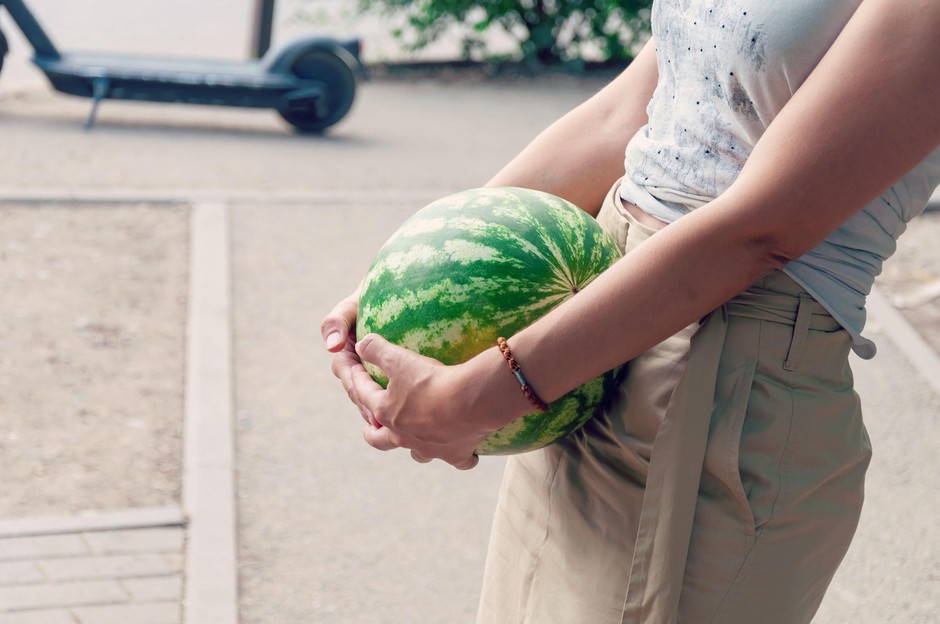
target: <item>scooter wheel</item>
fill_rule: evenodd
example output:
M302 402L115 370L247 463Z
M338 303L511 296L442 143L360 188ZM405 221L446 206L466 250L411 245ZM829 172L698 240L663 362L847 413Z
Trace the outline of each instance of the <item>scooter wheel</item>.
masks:
M350 110L355 96L356 82L354 73L344 61L328 50L312 50L297 58L291 69L297 77L308 81L321 83L324 94L309 106L284 108L278 109L279 115L301 132L318 133L340 121Z

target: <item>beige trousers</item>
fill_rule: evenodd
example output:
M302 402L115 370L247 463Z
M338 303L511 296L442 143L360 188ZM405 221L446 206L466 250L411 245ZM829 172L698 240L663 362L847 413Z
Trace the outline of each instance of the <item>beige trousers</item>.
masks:
M871 453L848 363L850 339L828 313L787 276L779 272L770 275L704 319L630 362L611 406L581 430L549 448L509 458L493 525L478 624L672 624L797 624L811 620L854 534L862 504L864 476ZM624 211L614 187L597 219L628 253L653 233Z

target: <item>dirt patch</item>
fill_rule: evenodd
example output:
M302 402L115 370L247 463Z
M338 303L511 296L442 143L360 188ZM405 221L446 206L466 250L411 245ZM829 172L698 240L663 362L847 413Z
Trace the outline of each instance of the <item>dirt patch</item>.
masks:
M185 321L188 268L188 210L178 207L53 205L35 206L0 206L0 288L4 303L0 323L0 471L4 482L0 492L0 514L3 518L178 504L180 496Z

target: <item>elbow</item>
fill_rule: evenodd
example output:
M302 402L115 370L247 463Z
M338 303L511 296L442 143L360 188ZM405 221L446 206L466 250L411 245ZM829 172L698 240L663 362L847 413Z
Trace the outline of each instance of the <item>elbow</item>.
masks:
M790 254L777 251L771 251L766 254L765 265L769 268L768 272L782 270L789 262L797 257Z
M809 250L804 246L772 236L758 239L754 246L756 251L755 266L760 267L764 275L784 268L789 262L798 258Z

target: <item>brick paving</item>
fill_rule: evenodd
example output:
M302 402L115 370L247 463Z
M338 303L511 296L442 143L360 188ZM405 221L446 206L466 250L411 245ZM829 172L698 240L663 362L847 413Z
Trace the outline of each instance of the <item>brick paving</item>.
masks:
M82 529L82 519L65 518L52 523L47 519L37 520L34 524L42 527L43 534L28 534L30 522L19 521L16 529L4 531L0 525L0 624L180 624L182 620L183 581L185 529L181 520L168 526L146 526L146 521L134 526L122 517L109 528L106 523L92 523L93 529Z

